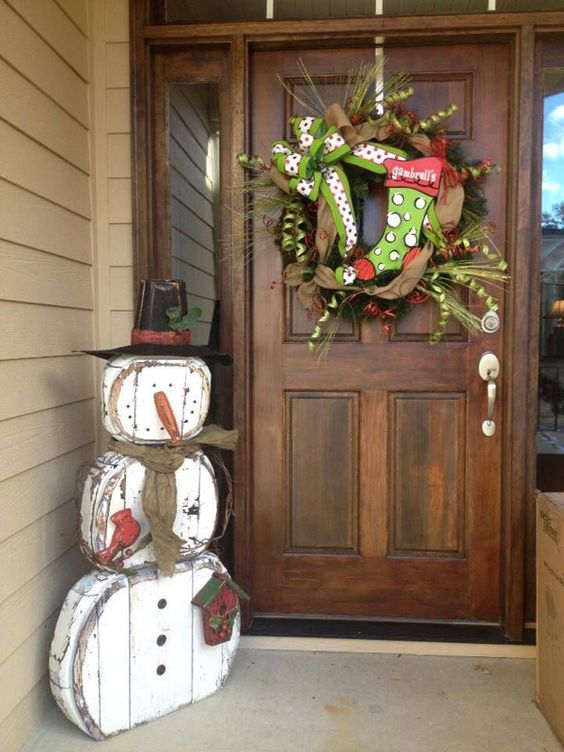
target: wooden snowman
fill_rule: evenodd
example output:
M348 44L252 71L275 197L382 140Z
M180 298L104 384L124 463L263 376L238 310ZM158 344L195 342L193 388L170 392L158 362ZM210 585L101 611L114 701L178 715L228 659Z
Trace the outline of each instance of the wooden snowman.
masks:
M203 424L209 408L211 376L206 362L230 362L230 358L205 347L191 346L184 282L156 280L142 282L131 346L89 353L107 359L103 380L103 424L113 438L108 452L83 468L78 488L79 536L82 551L97 568L78 581L67 595L58 620L50 652L50 674L52 693L64 714L87 734L99 740L154 719L210 695L222 687L230 671L240 634L239 597L246 597L214 554L206 551L217 525L218 493L213 467L201 448L201 444L233 449L236 433Z

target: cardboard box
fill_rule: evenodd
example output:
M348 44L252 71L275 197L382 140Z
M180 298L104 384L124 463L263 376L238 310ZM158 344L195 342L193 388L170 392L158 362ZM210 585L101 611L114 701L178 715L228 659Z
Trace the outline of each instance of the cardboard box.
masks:
M537 702L556 735L564 743L564 493L539 493L537 499Z

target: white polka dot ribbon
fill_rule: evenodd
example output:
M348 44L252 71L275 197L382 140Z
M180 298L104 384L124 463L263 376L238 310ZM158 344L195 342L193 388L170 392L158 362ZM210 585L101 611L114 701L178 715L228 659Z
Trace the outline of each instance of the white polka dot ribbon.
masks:
M314 202L321 193L329 206L336 228L340 253L344 255L355 246L358 240L358 232L348 179L341 163L349 163L383 175L387 172L384 164L387 159L406 160L406 154L400 150L379 143L367 142L350 147L335 127L329 127L324 119L311 117L295 117L290 120L296 140L296 147L285 141L275 141L272 146L272 165L280 172L289 177L289 188L292 193L297 193Z

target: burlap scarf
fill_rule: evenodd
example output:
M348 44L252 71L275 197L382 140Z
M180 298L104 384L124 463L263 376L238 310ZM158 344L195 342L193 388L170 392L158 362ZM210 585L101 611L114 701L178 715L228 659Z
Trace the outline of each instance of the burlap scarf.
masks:
M142 498L143 511L150 527L158 568L167 576L173 575L180 554L180 548L185 541L172 530L177 511L177 494L175 473L182 465L186 458L194 456L204 444L226 450L233 450L237 444L238 431L234 430L229 431L212 424L204 427L198 435L176 446L168 446L157 447L132 444L114 440L110 441L109 449L138 460L146 469Z
M356 288L350 285L346 287L337 281L334 270L324 263L335 241L337 230L328 205L321 195L318 202L315 245L318 261L313 278L303 282L304 268L298 264L289 264L284 271L284 282L290 286L297 286L297 298L306 310L317 310L322 304L320 288L335 290L358 290L385 299L392 300L410 294L424 273L433 250L433 245L426 242L418 256L387 285ZM392 126L383 118L373 123L367 122L353 126L340 105L333 102L326 110L325 119L328 126L335 126L350 147L371 140L383 141L389 136ZM461 185L450 185L442 178L435 209L441 227L446 230L456 226L460 220L465 193ZM416 134L408 137L409 143L426 156L434 154L433 144L426 134ZM269 173L273 181L283 192L291 193L288 177L272 166Z

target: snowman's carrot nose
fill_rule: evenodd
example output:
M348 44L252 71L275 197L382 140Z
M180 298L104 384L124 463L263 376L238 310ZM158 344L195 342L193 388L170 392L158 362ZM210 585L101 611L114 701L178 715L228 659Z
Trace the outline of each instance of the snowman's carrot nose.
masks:
M173 411L165 391L154 392L154 401L158 415L165 429L168 433L173 444L177 444L181 442L181 434Z

